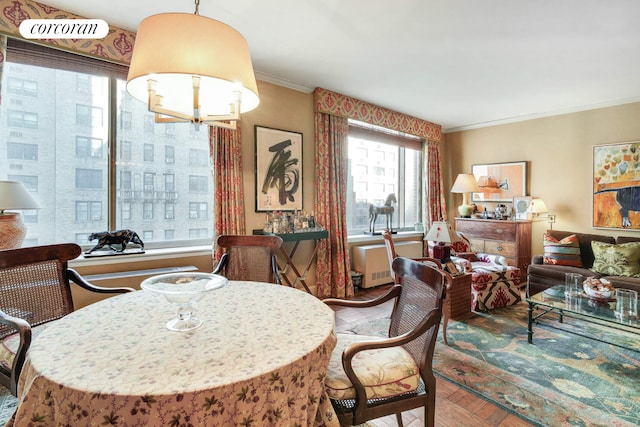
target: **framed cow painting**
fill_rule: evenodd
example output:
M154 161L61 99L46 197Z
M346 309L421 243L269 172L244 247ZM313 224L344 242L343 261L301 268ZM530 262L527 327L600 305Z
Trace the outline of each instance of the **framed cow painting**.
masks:
M594 146L593 153L593 226L600 228L631 229L640 230L640 141L621 143Z

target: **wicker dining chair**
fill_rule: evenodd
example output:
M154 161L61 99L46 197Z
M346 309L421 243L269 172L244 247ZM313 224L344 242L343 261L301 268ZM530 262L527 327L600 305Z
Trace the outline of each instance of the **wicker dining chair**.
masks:
M213 273L223 275L230 280L256 281L270 283L281 284L277 261L277 252L284 242L279 236L267 235L221 235L217 240L217 244L223 251L223 255Z
M436 394L436 383L432 367L435 344L441 318L445 288L450 276L442 270L402 257L393 260L393 269L399 281L383 295L373 300L365 301L355 301L339 299L324 299L325 303L334 306L342 306L364 309L375 306L391 300L395 300L390 319L388 337L370 336L347 333L337 333L338 341L332 353L330 364L325 381L327 393L338 416L341 426L358 425L370 420L396 413L398 425L402 426L402 412L424 406L425 426L434 426Z
M0 383L8 388L13 395L17 395L17 384L32 338L44 329L47 323L61 318L74 311L74 307L70 283L74 283L87 290L99 293L121 293L135 291L131 288L108 288L95 286L83 279L75 270L68 268L68 261L77 258L81 253L81 247L71 243L30 247L0 251L0 337L4 345L0 346Z

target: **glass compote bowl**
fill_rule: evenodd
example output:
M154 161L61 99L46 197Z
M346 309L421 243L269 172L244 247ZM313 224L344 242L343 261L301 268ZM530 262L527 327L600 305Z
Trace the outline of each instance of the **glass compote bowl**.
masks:
M207 273L170 273L151 277L141 282L141 289L162 294L171 303L178 306L177 315L178 317L169 321L166 326L169 330L176 331L188 331L197 328L202 325L203 321L193 316L194 306L206 293L223 287L228 281L225 277L218 275Z

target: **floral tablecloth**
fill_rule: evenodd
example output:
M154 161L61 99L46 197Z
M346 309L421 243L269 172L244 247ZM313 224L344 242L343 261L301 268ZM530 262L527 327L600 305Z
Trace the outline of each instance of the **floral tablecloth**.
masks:
M205 322L202 326L190 332L173 332L165 329L165 323L176 315L176 309L160 295L145 290L116 296L81 309L52 324L32 343L19 384L19 408L8 425L85 426L288 426L333 425L337 423L324 389L324 377L335 342L333 311L313 296L289 287L253 282L230 282L226 287L208 293L197 305L195 315Z

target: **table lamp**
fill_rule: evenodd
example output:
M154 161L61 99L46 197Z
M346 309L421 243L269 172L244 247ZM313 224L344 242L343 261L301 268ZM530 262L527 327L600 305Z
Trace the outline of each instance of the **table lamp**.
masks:
M544 201L540 198L532 199L527 210L532 216L532 221L541 220L546 218L549 223L550 229L553 229L553 224L555 221L555 215L551 215L548 213L549 211Z
M0 249L11 249L21 247L26 234L26 227L23 222L19 213L11 212L6 212L6 209L35 209L40 208L38 204L26 188L23 183L12 181L0 181Z
M470 218L474 208L469 203L469 193L477 192L480 190L474 175L472 174L459 174L456 179L451 189L452 193L463 193L463 203L458 207L458 211L461 217L466 218Z
M438 259L444 262L450 259L450 251L451 249L448 243L456 242L461 240L450 224L445 221L435 221L431 226L424 240L433 241L437 243L433 248L433 257Z

